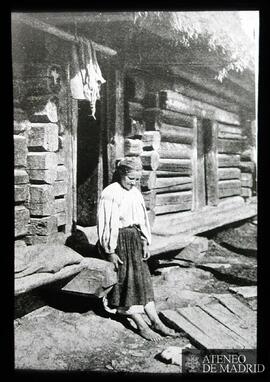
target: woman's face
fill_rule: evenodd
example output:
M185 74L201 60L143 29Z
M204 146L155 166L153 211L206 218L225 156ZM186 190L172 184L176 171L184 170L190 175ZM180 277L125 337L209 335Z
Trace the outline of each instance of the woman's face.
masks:
M140 180L140 176L141 176L140 172L136 171L131 171L126 174L123 174L121 177L120 182L123 188L127 189L125 190L130 190L132 187L136 185L136 182Z

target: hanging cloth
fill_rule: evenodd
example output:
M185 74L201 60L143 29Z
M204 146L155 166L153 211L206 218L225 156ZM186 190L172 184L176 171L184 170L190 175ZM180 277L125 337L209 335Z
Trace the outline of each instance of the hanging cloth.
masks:
M71 77L70 83L72 98L82 100L87 100L90 102L91 114L95 120L96 101L100 98L100 89L102 84L106 82L102 75L100 68L98 64L96 56L96 52L91 41L85 40L78 36L78 44L72 46L72 54Z

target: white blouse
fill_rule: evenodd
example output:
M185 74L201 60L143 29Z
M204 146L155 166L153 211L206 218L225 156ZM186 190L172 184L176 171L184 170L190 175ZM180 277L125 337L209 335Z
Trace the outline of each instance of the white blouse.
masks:
M99 241L106 253L113 253L117 247L117 243L119 228L123 228L135 224L139 226L143 235L149 244L151 243L151 235L150 226L143 197L139 190L135 187L133 187L129 190L124 189L118 182L115 182L106 187L102 192L98 208L97 225Z

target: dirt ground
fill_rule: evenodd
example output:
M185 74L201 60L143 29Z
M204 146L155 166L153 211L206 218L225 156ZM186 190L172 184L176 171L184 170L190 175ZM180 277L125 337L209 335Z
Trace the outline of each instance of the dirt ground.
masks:
M15 369L48 370L77 370L101 372L143 373L180 373L179 366L165 363L159 359L159 354L169 346L183 347L191 343L184 333L179 333L179 337L175 338L164 337L159 343L153 343L142 338L137 334L136 330L128 321L124 321L103 311L99 300L60 294L52 296L46 295L44 306L15 320ZM209 248L199 263L193 262L183 262L179 264L174 261L154 269L152 276L157 306L157 310L172 309L210 302L214 300L213 293L228 293L231 286L248 285L256 285L257 266L256 259L256 226L250 225L237 228L238 240L240 235L245 247L250 246L251 252L246 256L239 250L239 245L232 250L233 243L232 235L228 235L230 240L230 249L226 248L225 239L213 234L209 241ZM256 309L256 299L244 300L252 309ZM243 241L244 232L248 232L247 241Z

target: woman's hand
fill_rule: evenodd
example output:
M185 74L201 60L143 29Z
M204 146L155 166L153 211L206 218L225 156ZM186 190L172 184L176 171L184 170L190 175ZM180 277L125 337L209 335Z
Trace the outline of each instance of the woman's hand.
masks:
M146 241L144 240L142 240L143 244L143 260L145 261L149 259L151 255L149 249L149 247Z
M108 260L114 264L116 272L118 270L119 264L123 264L122 260L119 257L116 253L113 253L108 255Z

